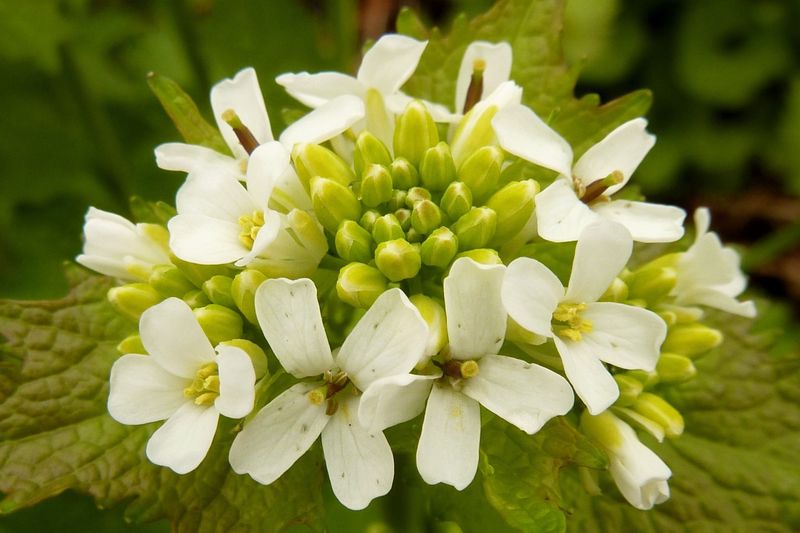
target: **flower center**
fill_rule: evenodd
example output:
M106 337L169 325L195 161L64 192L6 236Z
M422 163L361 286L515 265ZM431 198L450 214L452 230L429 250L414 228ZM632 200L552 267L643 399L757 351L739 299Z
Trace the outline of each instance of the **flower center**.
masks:
M587 308L585 303L574 304L568 303L563 303L558 305L553 315L553 330L556 335L574 341L579 341L583 338L583 333L588 333L592 331L593 325L591 321L580 316L581 312Z
M325 383L320 387L313 390L308 393L308 397L310 402L315 405L320 405L327 401L326 414L331 417L338 410L338 401L335 396L341 391L346 388L350 381L348 375L344 372L340 371L338 372L326 371L324 375Z
M189 398L193 398L195 405L206 406L212 405L219 395L220 385L218 367L217 363L212 362L204 365L198 370L195 377L190 386L184 389L184 395Z
M445 376L457 379L466 379L474 377L479 374L479 363L475 360L464 360L448 359L442 366L442 370Z
M238 220L241 230L239 237L240 241L249 249L252 249L256 237L258 233L263 226L265 222L263 211L257 210L252 213L252 214L240 216Z

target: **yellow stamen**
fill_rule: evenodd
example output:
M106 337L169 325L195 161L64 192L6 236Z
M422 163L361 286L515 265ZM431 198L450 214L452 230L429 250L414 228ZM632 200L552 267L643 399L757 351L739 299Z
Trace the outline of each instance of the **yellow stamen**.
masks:
M576 304L568 303L561 303L553 313L553 330L559 336L576 342L582 340L583 334L591 332L593 329L592 321L581 317L581 313L586 309L586 303L580 303Z
M193 398L195 405L211 406L219 395L220 383L218 372L218 367L216 363L208 363L199 368L190 386L184 388L184 397Z
M238 222L241 229L239 236L240 241L249 249L252 249L255 240L260 230L263 226L265 222L263 211L254 211L252 214L239 217Z

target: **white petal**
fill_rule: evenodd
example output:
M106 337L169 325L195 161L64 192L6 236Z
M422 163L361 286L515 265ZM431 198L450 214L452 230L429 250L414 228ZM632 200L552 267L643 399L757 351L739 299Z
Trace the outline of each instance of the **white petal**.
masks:
M248 155L241 145L233 130L222 118L222 114L229 109L233 109L239 117L242 122L251 132L259 143L263 143L273 140L269 119L255 70L251 68L245 68L236 74L233 79L226 79L216 84L211 91L211 106L219 129L228 145L237 158L243 158Z
M609 469L615 482L625 498L635 507L642 510L651 509L655 504L664 502L669 496L667 481L671 477L671 472L667 465L649 448L640 442L633 429L622 421L618 421L617 428L621 435L621 442L618 448L610 451L610 462Z
M308 393L321 384L298 383L278 396L256 414L236 437L230 449L229 461L233 470L239 474L248 474L255 480L263 484L269 484L276 480L298 460L314 443L330 419L325 413L326 402L316 405L309 400Z
M191 401L186 401L183 406L166 421L149 439L146 449L146 454L149 460L155 464L168 467L178 474L184 474L196 469L205 457L212 443L216 430L219 414L215 408L198 406Z
M104 275L120 279L126 281L146 281L148 280L133 274L126 268L126 264L123 258L117 259L113 259L96 255L79 254L76 258L77 263L89 269Z
M324 72L313 74L306 72L299 73L287 73L279 75L275 81L285 89L292 97L311 108L316 108L341 95L349 94L361 97L364 91L363 85L356 79L351 76L335 72Z
M456 91L455 109L458 114L463 111L466 96L476 60L484 60L485 68L483 75L483 88L481 98L491 93L502 83L509 80L512 63L512 48L507 42L493 43L482 41L474 41L467 48L462 59L457 80Z
M423 411L433 383L441 375L421 375L403 374L383 378L372 382L362 395L359 407L359 419L362 425L372 431L382 431L387 428L412 419Z
M362 427L358 420L359 398L351 397L341 404L322 433L322 443L327 470L333 491L339 501L346 507L353 510L364 509L372 500L389 492L394 478L394 463L391 448L382 432L371 432Z
M190 213L173 217L168 224L170 235L170 247L175 255L182 260L203 265L217 265L231 263L247 255L250 251L241 241L239 237L242 230L239 224L218 219L199 214Z
M178 191L176 197L176 206L178 214L201 214L211 217L232 222L237 222L240 216L252 214L254 210L263 209L264 205L259 205L235 176L218 176L204 172L190 175Z
M675 303L701 305L717 309L748 318L756 317L757 311L753 301L747 301L741 302L730 296L722 292L709 288L697 288L685 293L679 294Z
M287 171L290 165L290 156L287 150L277 141L272 141L261 145L253 151L248 162L247 177L247 190L258 207L263 209L267 206L274 187L281 175Z
M573 154L570 145L555 131L551 128L529 108L523 105L513 105L506 107L498 112L492 120L492 125L497 136L500 146L508 152L521 158L546 168L553 170L566 177L571 177L571 169Z
M198 369L203 365L214 361L215 352L188 305L178 298L169 298L145 311L140 318L139 331L143 345L155 362L170 373L186 378L194 378Z
M364 103L360 98L350 95L342 95L315 109L286 128L280 137L280 141L289 151L296 143L322 143L342 133L364 117L365 112Z
M623 200L616 200L611 202L594 204L592 208L597 214L604 218L618 223L626 227L631 234L634 241L649 243L672 242L681 238L684 232L683 225L686 214L683 209L672 206Z
M166 371L149 356L133 354L121 356L112 366L110 377L110 388L107 408L110 415L120 423L132 425L148 423L168 418L187 400L182 391L189 383L188 379L177 376Z
M583 229L602 218L578 198L568 181L564 179L558 179L535 196L536 206L535 210L538 232L543 239L553 242L565 242L576 241Z
M586 185L603 178L615 171L623 172L624 182L607 189L606 194L610 195L623 187L638 166L655 143L655 136L646 131L647 121L642 118L637 118L623 124L608 134L605 138L585 152L576 163L573 171L574 175Z
M255 304L257 318L265 337L276 356L285 370L298 378L319 375L333 367L333 360L323 325L318 302L316 288L310 279L302 279L293 281L286 279L271 279L262 283L256 291Z
M654 370L660 351L660 347L666 336L667 328L665 322L653 312L642 308L613 302L598 302L588 304L586 309L581 313L581 317L592 322L592 332L584 333L582 341L596 357L612 365L627 369L640 369L648 371Z
M300 209L306 211L312 211L312 206L310 197L303 187L293 167L291 165L286 168L284 172L277 177L275 183L270 199L269 207L284 212L288 212L294 209Z
M612 222L600 221L585 228L580 234L576 248L570 280L565 297L566 301L578 303L594 302L606 291L616 277L626 265L631 254L633 244L630 234L625 227Z
M235 266L240 267L246 266L259 256L263 256L267 254L267 250L278 237L281 232L285 231L285 227L284 220L286 216L271 210L266 210L263 212L264 220L264 224L258 231L252 246L248 253L235 262Z
M724 247L716 233L710 232L699 236L691 247L685 253L681 254L678 265L678 279L674 293L679 295L700 288L716 290L734 298L743 291L746 285L746 278L740 268L740 258L737 252L730 248Z
M152 265L169 264L169 256L161 245L142 232L141 226L137 225L118 215L90 207L85 217L85 223L83 228L85 240L83 250L85 255L96 256L102 256L106 258L124 262L126 257L133 257L142 262Z
M697 239L709 231L711 218L709 209L705 207L702 207L695 210L693 217L695 226L696 235L695 239Z
M480 408L476 401L454 390L447 384L437 384L432 388L426 410L416 457L417 466L423 480L429 484L446 483L461 491L470 484L476 474L479 456L480 430Z
M564 340L556 336L553 338L564 365L565 372L576 393L587 407L588 411L594 415L603 412L615 402L619 395L619 390L616 382L600 360L593 353L588 345L581 341Z
M219 395L215 401L214 406L222 415L231 418L242 418L248 415L253 409L255 392L254 388L255 382L255 371L251 360L247 353L240 349L233 346L219 345L216 349L218 354L216 360L218 367L220 386Z
M412 75L428 42L426 41L419 41L402 35L391 34L382 36L365 54L357 74L357 79L368 88L377 88L381 93L388 94L396 92Z
M505 336L507 318L501 295L501 291L505 269L502 265L484 265L467 258L460 258L454 263L443 283L450 353L455 359L475 359L487 354L496 353L502 344Z
M180 171L188 173L202 171L223 176L232 175L242 175L242 170L239 161L205 146L182 143L165 143L156 147L155 152L157 166L165 170Z
M552 315L564 295L564 289L559 280L545 265L533 259L525 258L518 258L511 262L506 271L502 287L502 301L510 317L524 328L539 335L548 337L552 335Z
M416 308L400 289L390 289L382 294L359 321L345 340L337 355L336 362L348 375L359 390L365 391L370 384L376 380L388 376L408 373L416 364L422 356L426 345L428 332L426 323Z
M479 375L464 381L462 393L472 398L489 410L529 434L535 433L552 417L565 414L570 410L574 402L574 395L568 382L561 376L543 367L514 358L497 355L488 355L479 360Z

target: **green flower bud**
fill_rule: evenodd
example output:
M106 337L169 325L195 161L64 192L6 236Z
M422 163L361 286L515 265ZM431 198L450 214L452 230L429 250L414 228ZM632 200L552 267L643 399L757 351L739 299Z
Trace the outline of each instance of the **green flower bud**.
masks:
M425 236L417 231L413 227L406 231L405 236L406 240L411 243L420 243L424 240Z
M340 299L354 307L368 309L375 301L387 288L387 280L377 268L361 263L351 263L340 270L336 285L337 293Z
M144 311L160 302L163 298L153 287L146 283L132 283L127 285L111 288L106 295L111 304L118 313L135 322L137 322Z
M388 211L394 211L398 209L406 207L408 196L407 192L403 190L396 189L392 191L392 195L387 204Z
M628 295L629 293L627 284L621 278L615 278L605 293L601 296L600 300L603 301L622 302L628 299Z
M643 384L638 380L625 374L615 374L614 378L619 388L620 393L619 397L615 403L615 405L624 407L632 405L643 391Z
M451 220L456 220L471 210L473 199L472 192L466 184L460 181L451 182L445 190L439 205Z
M404 231L408 231L411 226L411 210L407 209L399 209L394 212L395 216Z
M436 145L439 141L438 130L434 121L424 104L418 101L411 101L402 114L398 117L394 135L394 152L396 156L403 157L415 166L419 165L426 150Z
M378 245L375 252L375 261L378 268L390 281L397 282L416 276L421 267L421 260L419 248L411 244L404 239L394 239L396 240L384 241Z
M407 207L413 209L414 205L418 202L425 200L431 200L432 197L430 192L423 187L413 187L408 190L405 206L400 207Z
M492 209L485 207L472 208L467 214L463 215L452 225L452 229L459 240L459 249L463 251L485 247L493 237L496 230L497 222L497 215Z
M248 269L241 272L235 276L231 285L231 296L237 307L251 324L257 325L258 321L256 316L254 299L256 290L267 278L264 274L256 270Z
M433 191L442 191L452 182L456 180L456 168L448 145L444 142L440 142L435 146L429 149L425 152L421 161L419 170L422 183L427 188Z
M499 148L492 146L484 146L473 153L466 159L459 169L458 174L459 179L467 185L473 194L473 201L480 206L496 189L499 183L503 159L503 153Z
M364 229L372 233L376 220L381 216L379 212L375 210L368 210L363 213L359 223Z
M438 206L430 200L422 200L415 204L411 214L411 223L414 230L421 234L428 234L440 226L442 221L442 213Z
M148 223L141 223L136 225L146 237L162 245L164 249L169 250L169 233L166 227L160 224ZM165 221L164 223L177 214L174 208L162 202L156 202L156 210L160 207L162 212L166 209L170 210L162 214L167 215L171 210L171 214Z
M173 265L160 265L153 267L148 280L149 284L165 297L181 297L187 292L196 288L192 283L178 268Z
M718 330L709 327L699 323L678 325L669 329L667 336L662 346L662 350L666 352L672 352L682 354L690 357L699 355L719 345L723 339L723 334Z
M379 243L404 237L405 233L400 223L394 214L387 214L377 218L374 223L372 231L372 236L375 243Z
M490 208L497 214L497 229L491 241L493 245L498 246L508 241L517 235L525 226L533 215L534 207L534 198L540 189L539 184L535 181L531 179L509 183L492 195L486 204Z
M458 250L458 240L454 233L447 227L440 227L432 232L421 245L420 252L423 264L443 268L447 267L452 261Z
M637 380L641 382L646 389L655 385L659 382L659 378L658 374L654 371L636 370L632 370L625 373L625 375Z
M233 278L226 276L217 275L208 280L203 284L202 289L212 303L232 308L237 308L231 293Z
M352 220L348 220L341 223L336 233L335 242L336 249L339 256L349 262L360 262L367 263L372 259L373 253L373 240L369 232Z
M675 268L669 267L653 267L636 270L625 279L629 289L630 298L640 298L650 302L656 302L668 295L674 288L677 282L677 272Z
M232 340L220 342L221 345L237 347L246 353L250 358L255 371L256 379L260 379L263 377L268 377L268 366L267 357L263 349L253 342L243 339L234 339Z
M691 359L683 355L667 352L661 353L656 369L661 381L669 383L683 382L695 376L696 369Z
M345 187L356 179L349 165L332 151L320 145L315 144L297 143L292 151L292 159L298 176L306 191L310 190L312 179L316 177L327 178Z
M659 396L649 393L642 393L633 405L632 409L643 416L655 422L664 428L664 432L667 437L676 437L682 435L684 428L684 421L682 415L672 406Z
M356 175L363 176L363 172L373 164L381 165L387 168L391 165L392 159L388 149L378 138L368 131L363 131L356 140L353 155L353 163Z
M322 226L332 234L335 234L340 223L345 220L358 220L361 215L361 205L353 192L347 187L327 178L315 177L310 182L310 192L314 211Z
M140 337L138 334L134 334L127 337L118 344L116 348L119 353L124 354L147 354Z
M201 265L187 262L180 259L173 255L170 256L171 261L190 281L196 287L201 287L204 282L215 275L231 275L232 269L224 265Z
M376 207L390 200L393 192L391 175L385 167L378 164L373 164L366 168L362 177L360 193L362 203L369 207Z
M409 297L409 299L419 311L428 326L429 335L425 351L425 356L432 356L438 354L448 341L447 326L445 311L441 304L431 298L421 294L415 294Z
M204 307L192 309L195 317L213 346L225 341L241 337L243 330L243 322L242 317L239 313L221 305L211 304Z
M501 260L497 251L492 249L484 248L474 249L459 253L455 258L456 260L463 257L467 257L478 263L488 265L500 265L504 263Z
M202 290L198 289L194 289L189 291L182 296L182 300L191 308L195 308L204 306L208 305L212 303L206 294Z
M398 156L391 164L390 170L394 186L400 189L409 189L419 184L419 177L417 169L406 159Z

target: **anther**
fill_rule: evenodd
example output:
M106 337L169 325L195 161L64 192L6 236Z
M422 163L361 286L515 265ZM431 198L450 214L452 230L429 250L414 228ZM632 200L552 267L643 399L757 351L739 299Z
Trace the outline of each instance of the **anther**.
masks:
M259 143L251 131L244 125L239 117L233 109L228 109L222 113L222 118L233 130L242 146L249 155L259 146Z
M609 175L586 186L584 191L580 198L583 203L588 204L600 197L610 187L620 184L624 181L624 176L621 171L615 170Z

